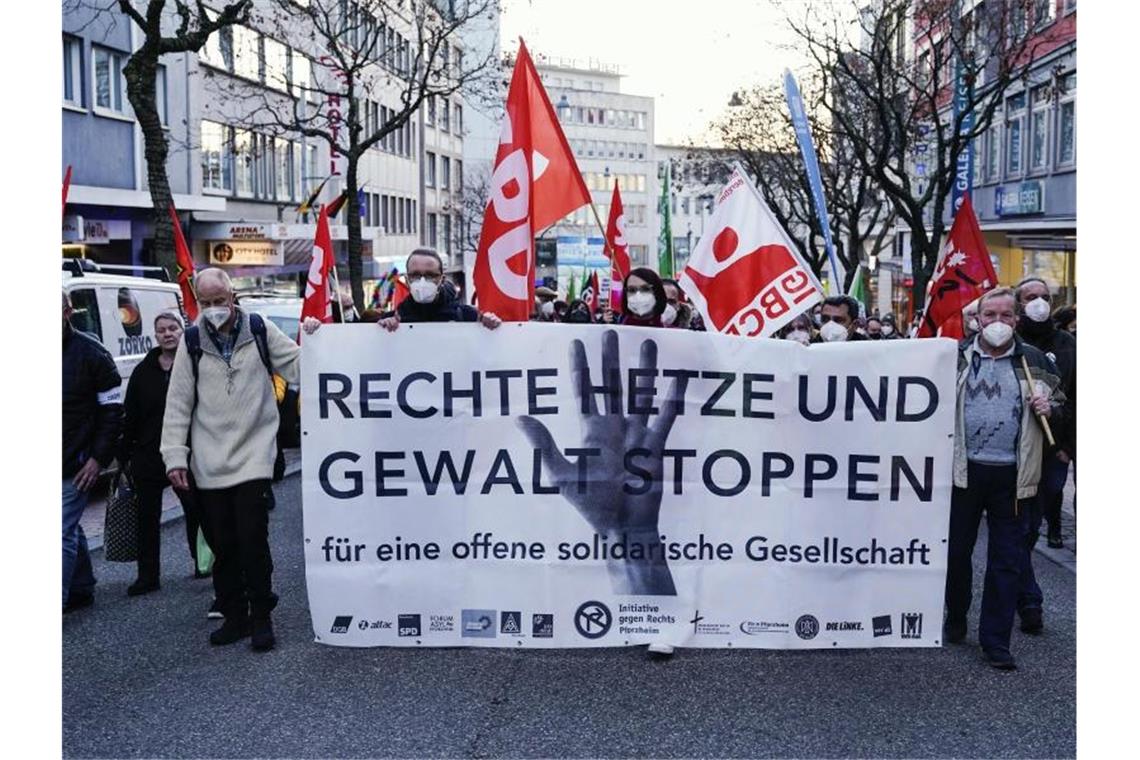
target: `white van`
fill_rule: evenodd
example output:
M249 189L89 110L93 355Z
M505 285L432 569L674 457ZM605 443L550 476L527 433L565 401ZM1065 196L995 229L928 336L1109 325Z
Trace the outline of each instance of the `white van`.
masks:
M73 327L98 338L114 359L122 381L123 394L134 368L150 350L157 346L154 333L154 319L162 311L172 311L183 315L179 285L168 281L164 270L158 267L121 267L95 264L85 259L64 259L62 285L69 296L75 312L71 320ZM141 271L148 276L140 277L112 273Z

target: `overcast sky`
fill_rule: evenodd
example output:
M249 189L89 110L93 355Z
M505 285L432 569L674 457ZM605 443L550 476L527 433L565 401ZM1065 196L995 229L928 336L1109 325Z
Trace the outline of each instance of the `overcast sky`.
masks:
M621 91L655 98L656 130L654 141L659 144L707 140L706 125L723 112L734 90L761 82L778 81L785 67L796 68L803 61L780 47L790 41L782 26L783 13L767 0L707 0L703 2L670 2L666 0L504 0L501 26L503 50L514 50L521 35L532 52L585 60L591 58L618 65L624 75Z

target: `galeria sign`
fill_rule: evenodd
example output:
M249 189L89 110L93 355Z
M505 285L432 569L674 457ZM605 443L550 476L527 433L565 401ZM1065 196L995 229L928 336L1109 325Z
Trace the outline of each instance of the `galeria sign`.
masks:
M362 326L332 324L303 341L303 475L306 576L314 631L318 641L334 645L568 647L669 643L677 646L780 648L937 646L941 629L954 421L955 343L945 340L802 346L795 343L646 328L511 324L490 332L476 325L403 325L392 335Z

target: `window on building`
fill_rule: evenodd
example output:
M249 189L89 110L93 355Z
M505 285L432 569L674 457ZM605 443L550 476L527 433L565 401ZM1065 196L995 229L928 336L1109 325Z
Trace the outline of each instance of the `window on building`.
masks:
M63 103L79 107L83 107L83 91L82 40L68 35L63 35Z
M242 196L253 196L255 188L255 174L253 137L249 131L234 128L234 141L233 156L235 179L235 193Z
M443 230L442 229L443 247L443 252L450 255L452 251L452 219L450 215L446 214L441 214Z
M289 91L288 69L289 49L281 43L266 36L263 40L264 56L264 66L263 83L268 87L281 91Z
M437 226L437 215L434 213L428 213L426 216L427 230L427 243L429 247L436 248L438 247Z
M200 137L200 152L203 188L215 190L232 191L233 187L231 171L231 152L229 136L229 128L221 124L203 120L201 124Z
M1036 28L1041 28L1050 24L1056 19L1056 0L1034 0L1034 20Z
M450 176L451 174L451 158L447 156L441 156L441 163L439 183L439 187L445 190L449 190L451 186Z
M644 131L646 128L646 112L638 112L636 116L637 116L637 129Z
M94 92L93 101L96 109L121 114L125 113L124 98L125 81L121 72L127 55L110 49L97 46L92 47Z
M291 53L290 70L289 78L290 82L289 92L296 97L307 96L312 102L311 62L307 57L293 49Z
M458 192L462 192L464 187L463 178L463 161L456 159L456 166L455 189Z
M1006 150L1006 167L1007 175L1016 175L1021 173L1023 169L1023 148L1022 133L1026 100L1024 92L1007 99L1006 132L1005 144Z
M308 144L306 148L308 152L306 168L307 178L310 188L315 189L318 185L323 175L318 166L318 153L316 144ZM309 190L310 194L313 191Z
M463 134L463 110L461 104L454 104L454 134L461 137Z
M293 175L293 165L292 161L293 153L292 142L282 139L275 139L274 144L274 156L276 187L276 199L281 200L290 200L294 198L293 189L295 185Z
M167 80L167 74L166 67L160 64L156 68L156 108L160 122L164 126L168 126Z
M402 128L395 129L396 145L396 153L400 155L405 155L406 151L406 131Z
M450 104L446 99L442 99L440 104L439 115L439 126L441 130L446 133L450 131Z
M690 215L690 199L687 195L681 199L681 212L685 215Z
M986 137L986 151L984 163L985 165L985 177L987 181L995 181L999 179L1000 169L1000 152L1001 142L1000 127L994 125L988 131Z
M233 73L244 78L259 81L261 72L260 35L254 30L236 25L233 28Z
M1043 170L1047 168L1049 151L1048 146L1048 127L1050 112L1049 95L1045 87L1037 87L1032 94L1033 108L1031 116L1030 129L1031 140L1030 151L1030 170Z
M380 197L380 213L381 217L380 222L385 234L391 233L389 209L389 196L382 194Z
M229 71L233 71L233 27L227 26L210 35L200 53L200 59L211 66ZM207 9L207 15L213 20L217 19L218 13Z
M1057 160L1059 164L1072 164L1075 160L1075 112L1076 72L1065 75L1061 82L1062 100L1059 107L1058 120L1058 137Z
M414 200L409 199L406 206L407 222L407 228L409 233L415 233L417 227L415 214L416 204Z
M434 126L436 121L436 95L430 95L427 99L427 105L426 124L429 126Z
M641 192L645 192L646 188L646 175L640 174L636 176L636 185L637 191Z
M426 171L425 178L425 186L434 188L436 185L436 154L429 151L425 153L425 167Z

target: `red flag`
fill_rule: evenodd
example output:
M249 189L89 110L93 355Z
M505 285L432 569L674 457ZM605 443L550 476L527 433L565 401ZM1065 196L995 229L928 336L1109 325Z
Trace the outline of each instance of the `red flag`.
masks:
M315 239L312 251L312 256L301 314L301 321L310 316L318 319L323 323L331 323L333 319L329 280L329 274L335 263L327 212L327 206L322 206L319 213Z
M613 283L623 283L625 276L631 271L631 264L628 253L628 245L624 237L625 218L623 205L617 180L615 181L606 233L609 249L613 254L611 262L611 284L610 288L611 310L620 311L620 289L615 290Z
M491 197L486 209L474 269L473 281L483 309L509 321L527 321L533 309L535 271L534 234L591 201L590 196L525 45L520 39L520 47L509 90L491 184Z
M173 225L177 272L176 277L180 287L187 317L191 320L195 320L198 315L198 307L192 281L194 270L193 260L181 227L179 218L173 203L168 208Z
M917 337L934 337L941 326L944 336L961 336L961 312L966 306L997 285L998 280L975 215L968 193L964 198L955 218L938 264L931 278L924 317ZM951 323L956 316L957 329Z
M596 314L599 306L599 293L600 289L598 273L595 269L591 275L590 281L591 295L589 306L592 314Z
M67 200L71 181L72 171L72 166L68 165L66 169L62 190L62 212L65 213Z
M342 193L330 202L327 206L327 216L331 218L335 217L337 214L346 203L348 198L348 191L346 188Z
M394 287L391 302L391 308L394 312L404 300L410 296L410 290L403 277L397 277L394 283Z
M823 289L808 266L799 257L791 239L775 218L764 199L741 170L736 168L718 198L716 207L698 244L680 277L680 284L711 330L728 334L767 337L823 298Z

